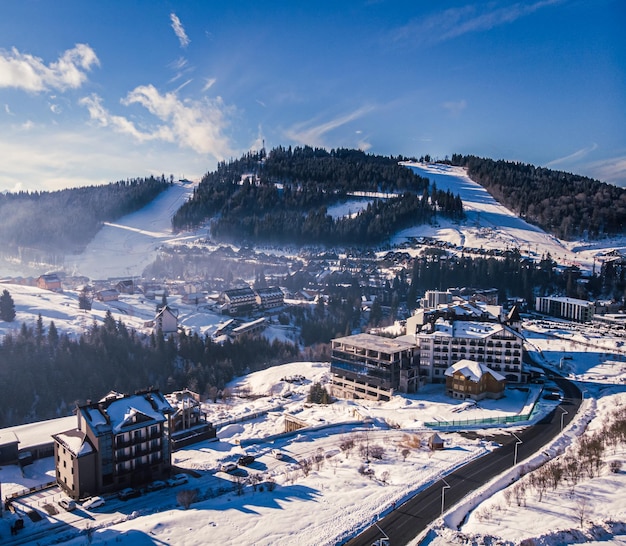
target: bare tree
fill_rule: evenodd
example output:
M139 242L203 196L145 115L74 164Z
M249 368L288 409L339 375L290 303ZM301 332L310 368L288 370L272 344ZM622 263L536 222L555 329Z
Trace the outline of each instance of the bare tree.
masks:
M513 493L518 507L519 506L525 505L526 501L526 484L522 482L517 482L513 487Z
M562 479L564 474L564 470L560 462L556 460L551 460L546 466L546 471L550 479L553 489L556 490Z
M345 453L346 453L346 458L348 458L351 452L354 447L355 443L353 438L349 436L344 436L341 441L339 446L341 450Z
M182 506L185 510L189 508L191 504L197 501L199 494L198 489L186 489L178 492L176 497L178 504Z
M591 509L591 506L587 497L579 495L576 501L575 508L576 514L578 518L580 527L582 528L585 520L588 516Z
M313 463L311 459L307 458L298 461L298 466L301 470L304 476L308 476L312 468Z
M242 495L244 491L245 479L243 476L237 475L235 477L234 483L234 487L237 495L240 496Z
M410 451L408 448L404 448L403 450L402 448L401 454L403 458L403 461L406 461L406 459L410 453Z

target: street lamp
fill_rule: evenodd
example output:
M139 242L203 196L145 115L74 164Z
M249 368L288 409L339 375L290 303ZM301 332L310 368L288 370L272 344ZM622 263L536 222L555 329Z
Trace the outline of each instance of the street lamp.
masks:
M564 425L564 415L568 414L568 412L561 407L559 406L562 412L561 417L561 432L563 431Z
M452 487L447 483L445 479L441 478L445 485L442 487L441 498L441 514L442 516L444 511L445 497L445 489L448 489Z
M518 451L518 445L522 444L523 443L519 437L514 433L511 434L518 440L516 441L514 448L514 467L517 463Z

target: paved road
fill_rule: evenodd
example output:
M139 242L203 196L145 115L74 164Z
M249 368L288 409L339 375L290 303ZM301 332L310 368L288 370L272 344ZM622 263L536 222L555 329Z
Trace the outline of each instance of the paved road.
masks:
M383 537L381 530L389 537L391 546L405 545L410 542L442 513L442 489L445 484L440 480L408 501L354 538L347 542L347 546L369 546L376 540ZM503 438L502 447L462 467L445 478L451 488L445 490L445 506L446 510L462 499L467 494L483 485L512 466L514 462L516 438L512 435ZM561 419L564 427L573 419L581 404L581 392L575 385L564 379L556 378L555 381L564 393L564 401L541 421L518 434L522 444L517 445L517 462L521 462L538 451L561 431ZM561 408L569 413L564 414Z

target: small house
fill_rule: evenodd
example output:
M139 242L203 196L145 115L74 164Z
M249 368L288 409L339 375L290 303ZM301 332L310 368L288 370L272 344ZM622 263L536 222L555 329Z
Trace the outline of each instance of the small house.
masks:
M40 276L37 280L37 287L43 289L48 290L59 293L63 292L61 281L57 274L45 274Z
M119 297L119 292L115 289L106 289L96 292L96 299L102 302L117 301Z
M463 359L446 369L445 373L446 381L446 393L453 398L480 400L487 398L498 399L504 396L504 391L506 383L505 377L491 369L485 364L466 359Z
M175 333L178 331L178 311L169 307L168 305L164 305L158 312L154 320L154 327L156 331L161 330L162 334Z
M440 450L444 449L444 442L442 438L436 433L433 433L428 440L428 445L431 450Z
M127 280L122 280L117 283L115 287L119 293L133 295L135 290L134 287L134 282L131 278Z

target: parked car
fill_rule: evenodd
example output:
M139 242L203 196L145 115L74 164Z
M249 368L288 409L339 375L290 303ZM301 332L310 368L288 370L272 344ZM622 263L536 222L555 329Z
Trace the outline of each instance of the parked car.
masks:
M251 464L255 461L255 457L247 454L242 456L238 458L238 464L243 466L247 466Z
M188 482L188 477L186 474L180 473L182 474L177 474L173 476L169 479L167 481L167 485L171 487L172 487L184 484Z
M273 449L270 454L278 460L282 460L284 457L284 456L283 452L279 451L280 450Z
M76 502L72 499L68 497L62 497L58 502L59 505L63 508L68 511L72 511L76 509Z
M167 485L164 481L158 480L149 483L146 490L151 491L157 491L165 488Z
M82 507L87 510L92 510L99 507L103 506L105 504L105 500L101 497L97 496L96 497L92 497L87 500L83 502Z
M222 465L220 469L222 472L226 472L228 473L232 472L237 469L237 465L234 463L226 463Z
M139 497L141 495L141 491L138 489L130 488L126 488L118 492L118 498L122 500L127 500L133 498Z

